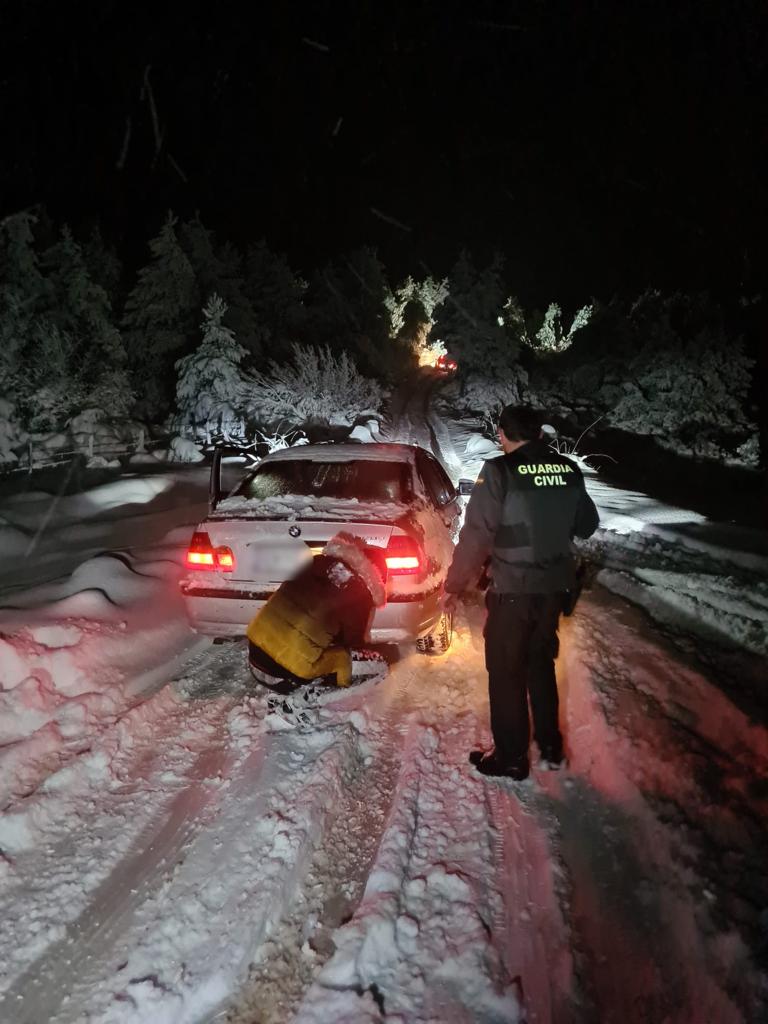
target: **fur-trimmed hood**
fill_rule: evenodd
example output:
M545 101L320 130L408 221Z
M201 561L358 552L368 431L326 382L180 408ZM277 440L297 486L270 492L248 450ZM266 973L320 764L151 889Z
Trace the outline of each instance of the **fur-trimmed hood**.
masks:
M386 602L386 589L380 571L368 555L368 546L359 538L349 533L342 531L334 536L325 546L323 550L323 555L337 559L342 562L363 582L370 594L375 607L382 607Z

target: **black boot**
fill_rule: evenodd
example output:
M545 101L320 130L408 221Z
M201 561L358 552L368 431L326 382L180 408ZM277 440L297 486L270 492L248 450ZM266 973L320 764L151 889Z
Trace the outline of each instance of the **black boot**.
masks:
M566 760L563 752L562 745L554 747L540 746L540 759L538 763L538 769L546 771L557 771L566 766Z
M501 777L510 778L516 781L522 781L529 776L529 764L527 755L523 755L510 761L504 761L500 760L495 750L485 752L476 750L470 753L469 758L470 762L482 774L489 777Z

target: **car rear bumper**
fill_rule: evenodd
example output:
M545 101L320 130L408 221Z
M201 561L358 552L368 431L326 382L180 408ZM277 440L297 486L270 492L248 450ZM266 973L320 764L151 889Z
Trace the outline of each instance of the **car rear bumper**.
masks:
M191 626L200 634L216 637L243 637L250 622L269 597L270 593L196 586L182 582L181 588ZM375 610L366 641L370 643L406 643L432 632L441 617L440 588L414 599L402 600L392 599L384 606Z

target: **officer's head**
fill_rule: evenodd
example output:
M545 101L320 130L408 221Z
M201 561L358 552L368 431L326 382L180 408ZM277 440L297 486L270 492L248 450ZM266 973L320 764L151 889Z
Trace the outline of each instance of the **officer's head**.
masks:
M511 405L504 408L499 419L499 438L505 452L512 452L527 442L538 439L541 435L542 417L531 408Z

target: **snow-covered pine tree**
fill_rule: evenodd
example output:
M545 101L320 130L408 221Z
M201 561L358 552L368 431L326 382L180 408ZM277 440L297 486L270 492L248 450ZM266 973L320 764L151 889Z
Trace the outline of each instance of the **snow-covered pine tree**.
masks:
M233 331L224 324L227 306L219 296L214 294L203 309L202 342L193 353L176 361L178 376L176 387L177 421L179 428L210 441L212 435L220 433L229 438L242 432L243 426L244 380L239 366L247 354L245 349L236 339Z
M119 309L122 303L121 290L123 270L122 263L117 254L115 247L106 243L103 238L100 228L97 224L91 230L81 245L84 260L91 280L106 292L112 310Z
M32 430L58 429L78 406L83 394L74 369L73 336L56 322L52 314L56 304L53 298L53 285L43 273L44 261L38 257L33 230L38 218L26 212L6 219L2 226L3 243L0 260L0 389L15 401L21 421Z
M503 261L497 254L489 266L478 272L467 251L462 251L448 278L448 295L438 308L432 336L441 340L451 354L458 358L461 369L468 372L486 373L490 377L509 369L516 359L518 348L516 340L506 328L503 317L504 293L502 278Z
M246 293L242 256L235 246L228 243L218 245L212 232L204 226L198 215L195 218L180 225L178 231L179 241L187 256L194 271L199 296L209 296L215 293L223 299L227 307L225 322L235 333L239 341L254 358L261 354L265 331L259 323Z
M619 365L614 367L616 388L603 387L598 396L612 399L607 415L611 424L634 433L653 434L661 444L700 454L712 454L746 436L753 428L746 417L746 403L754 362L745 354L742 340L726 333L721 312L706 295L662 294L651 289L638 298L629 310L627 339L633 351L619 354Z
M329 264L313 276L308 293L307 310L309 332L313 341L322 341L335 351L353 351L363 372L390 379L403 370L405 365L405 349L393 343L390 330L393 299L384 268L374 248L364 246Z
M15 391L19 386L24 387L24 361L26 351L31 341L33 328L40 311L40 304L44 294L44 280L39 267L39 259L35 248L33 230L36 219L31 213L25 211L5 218L0 224L0 391Z
M150 243L151 259L139 272L138 281L127 298L123 319L123 336L134 385L138 395L140 408L144 415L155 417L166 411L172 399L173 366L180 353L189 346L194 335L195 312L198 307L195 277L192 267L176 236L176 218L169 214L160 232Z
M307 287L306 282L293 272L284 255L272 252L263 239L248 249L245 262L245 295L265 338L263 348L272 359L286 356L297 337L301 336L306 320L304 297Z
M65 225L60 239L43 254L41 264L46 273L46 318L57 331L60 340L66 339L70 354L70 365L65 378L55 377L55 382L67 380L81 393L84 405L101 407L107 415L126 415L134 401L126 367L126 357L120 333L114 325L111 304L106 291L91 278L81 247Z

